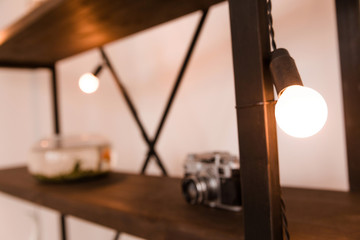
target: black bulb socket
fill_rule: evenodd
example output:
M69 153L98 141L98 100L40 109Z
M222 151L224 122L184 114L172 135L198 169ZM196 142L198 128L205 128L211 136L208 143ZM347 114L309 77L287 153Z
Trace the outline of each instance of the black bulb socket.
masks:
M275 50L271 53L270 62L270 70L273 80L278 96L280 96L283 91L288 87L294 85L298 85L303 86L303 84L297 68L294 59L290 56L288 50L281 48Z
M92 72L94 76L96 76L100 73L103 68L103 64L101 64Z

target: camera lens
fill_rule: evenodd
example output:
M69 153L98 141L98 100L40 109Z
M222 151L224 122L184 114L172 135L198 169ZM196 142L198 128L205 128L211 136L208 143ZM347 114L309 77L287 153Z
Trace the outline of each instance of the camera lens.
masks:
M196 185L200 183L194 178L185 178L182 183L182 191L187 202L191 204L194 204L201 202L201 197L199 194L199 186Z
M197 202L198 195L198 191L197 191L195 183L193 181L189 181L183 189L183 191L185 195L186 200L190 203L194 203L193 204Z
M217 187L216 180L212 179L204 178L197 178L193 176L189 177L185 177L187 178L183 179L182 186L182 191L185 198L188 203L193 204L199 204L204 202L205 200L210 201L215 200L217 196Z

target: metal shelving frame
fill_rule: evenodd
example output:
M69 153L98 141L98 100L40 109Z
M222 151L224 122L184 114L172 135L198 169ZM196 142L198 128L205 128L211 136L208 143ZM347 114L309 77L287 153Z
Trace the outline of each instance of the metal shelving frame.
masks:
M236 99L238 132L241 164L243 205L244 209L245 236L246 240L277 240L282 239L282 230L278 158L276 127L274 113L273 90L269 72L269 59L270 47L268 31L266 0L229 0ZM360 98L359 88L360 84L360 16L359 0L335 0L336 4L344 104L347 148L351 191L360 191L360 126L360 109L358 105ZM205 9L183 63L154 138L150 139L143 129L142 133L149 148L142 170L143 174L151 157L155 157L157 163L166 175L166 171L155 150L156 143L186 68L207 13ZM48 68L51 73L51 83L54 129L55 134L61 133L57 80L55 63L1 61L0 67L25 68ZM105 52L101 50L102 55L128 104L131 110L132 103L114 70ZM65 215L61 214L60 220L61 224L62 239L66 240L66 234ZM50 10L62 1L58 0L48 5ZM140 128L144 129L134 110L133 114ZM221 1L214 1L211 5Z

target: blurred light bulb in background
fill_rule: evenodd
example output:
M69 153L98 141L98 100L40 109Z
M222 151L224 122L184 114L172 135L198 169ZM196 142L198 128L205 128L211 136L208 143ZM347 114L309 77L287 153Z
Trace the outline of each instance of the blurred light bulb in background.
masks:
M275 107L275 115L278 126L287 134L294 137L303 138L314 135L322 129L327 119L328 112L327 105L323 97L316 91L307 87L297 85L293 85L286 88L279 97Z
M82 75L79 80L79 86L81 90L85 93L90 94L94 92L98 89L99 85L99 80L94 74L90 73L86 73Z

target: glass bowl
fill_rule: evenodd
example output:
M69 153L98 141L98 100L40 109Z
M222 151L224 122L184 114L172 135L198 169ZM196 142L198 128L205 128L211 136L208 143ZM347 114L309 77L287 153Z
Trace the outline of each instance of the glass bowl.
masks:
M42 139L35 144L29 153L28 164L28 170L37 179L44 182L64 182L77 180L104 175L110 171L111 159L111 149L109 141L103 137L98 135L76 135L72 136L55 136Z

